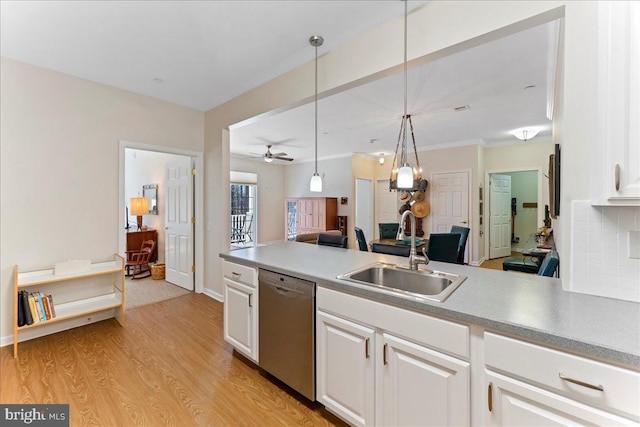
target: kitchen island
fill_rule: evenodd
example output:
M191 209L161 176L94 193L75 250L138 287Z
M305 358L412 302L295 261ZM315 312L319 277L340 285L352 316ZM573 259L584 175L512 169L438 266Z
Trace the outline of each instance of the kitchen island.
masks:
M406 407L385 410L392 398L378 390L369 399L372 403L354 411L353 406L360 398L342 404L330 388L341 379L331 377L331 358L325 347L337 345L340 334L362 332L361 342L366 348L366 363L373 363L401 353L400 362L418 342L424 355L420 362L404 365L412 370L435 357L441 358L432 364L440 369L448 363L445 386L452 388L433 396L447 396L441 404L444 424L507 424L530 419L537 423L550 422L549 410L595 424L637 424L640 418L640 304L618 300L563 291L559 279L437 262L430 262L427 268L468 277L443 303L383 293L370 286L337 279L341 275L377 262L407 264L407 258L291 242L276 243L219 254L230 263L265 269L315 282L318 288L318 299L316 339L318 346L318 400L351 424L357 425L402 423L402 419L388 417L387 412L403 415L412 413ZM363 389L384 389L384 368L372 367L373 376ZM385 318L403 319L403 330L389 332ZM460 396L471 396L466 406L451 406ZM463 413L466 418L447 418L447 401L449 414ZM584 374L595 384L574 379ZM357 334L344 343L359 343ZM420 372L410 371L413 378L420 378ZM350 379L341 385L346 387L357 380ZM427 403L415 404L416 412ZM369 368L355 365L353 371ZM437 341L427 342L432 335ZM404 418L410 422L419 418ZM332 337L332 330L340 331ZM517 402L530 402L520 406ZM489 398L487 411L487 386Z

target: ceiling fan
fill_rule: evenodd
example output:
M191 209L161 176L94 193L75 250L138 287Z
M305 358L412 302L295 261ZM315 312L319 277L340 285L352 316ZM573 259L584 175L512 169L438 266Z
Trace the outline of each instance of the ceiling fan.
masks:
M258 153L250 153L258 156L262 156L265 162L271 162L274 160L293 161L293 158L286 157L287 153L282 152L276 153L272 153L270 149L273 145L266 145L267 149L266 153L262 154Z

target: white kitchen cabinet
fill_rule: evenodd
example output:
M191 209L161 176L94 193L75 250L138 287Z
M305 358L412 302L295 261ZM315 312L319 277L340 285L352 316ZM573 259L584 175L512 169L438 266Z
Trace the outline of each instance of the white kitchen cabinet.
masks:
M640 206L640 4L636 2L620 2L598 2L598 72L597 115L598 123L597 141L592 154L592 200L594 205L619 205Z
M369 426L374 424L374 330L347 320L319 311L316 317L316 328L317 365L316 374L317 388L316 393L318 401L322 403L334 413L353 425L360 426Z
M224 339L238 351L257 363L258 359L258 300L257 271L249 267L224 261L223 267L224 301Z
M545 425L597 425L601 426L618 425L640 425L640 402L637 397L640 386L640 373L496 334L485 332L484 337L485 358L486 424L496 426Z
M418 425L423 426L470 425L470 374L468 362L436 350L436 348L464 357L468 354L468 328L462 325L319 287L317 294L317 398L325 407L351 424L358 426L385 425Z
M608 426L637 426L638 423L585 404L580 403L560 395L549 392L541 388L486 370L487 392L487 426L503 426L507 427L528 426L566 426L570 425L581 426L587 425Z
M470 411L469 402L469 363L457 359L386 333L382 333L383 350L382 389L382 426L460 426L469 424Z

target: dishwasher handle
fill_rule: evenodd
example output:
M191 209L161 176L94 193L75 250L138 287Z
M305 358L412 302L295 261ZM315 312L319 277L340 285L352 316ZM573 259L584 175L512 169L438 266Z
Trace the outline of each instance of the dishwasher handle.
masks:
M291 293L304 294L306 294L305 293L299 290L292 289L268 283L265 283L265 284L274 288L275 288L275 290L284 295Z

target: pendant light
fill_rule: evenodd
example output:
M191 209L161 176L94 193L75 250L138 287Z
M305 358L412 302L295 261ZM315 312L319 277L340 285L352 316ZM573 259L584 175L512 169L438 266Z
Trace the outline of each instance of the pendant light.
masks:
M398 142L394 159L390 181L391 181L391 188L410 190L414 190L414 180L422 179L422 171L419 164L413 131L413 126L411 120L411 116L407 114L407 18L408 14L407 9L407 0L403 0L405 8L404 13L404 110ZM410 128L416 162L416 169L412 168L408 163L407 144L407 137L408 125ZM398 159L398 150L399 146L401 151ZM403 165L399 168L398 169L398 165Z
M315 166L314 173L310 181L310 192L322 192L322 179L318 173L317 163L318 157L317 151L318 147L318 123L317 108L318 86L318 69L317 65L318 61L318 57L317 53L318 47L322 45L324 40L321 36L311 36L309 40L310 45L315 47L315 96L314 100L315 112Z

